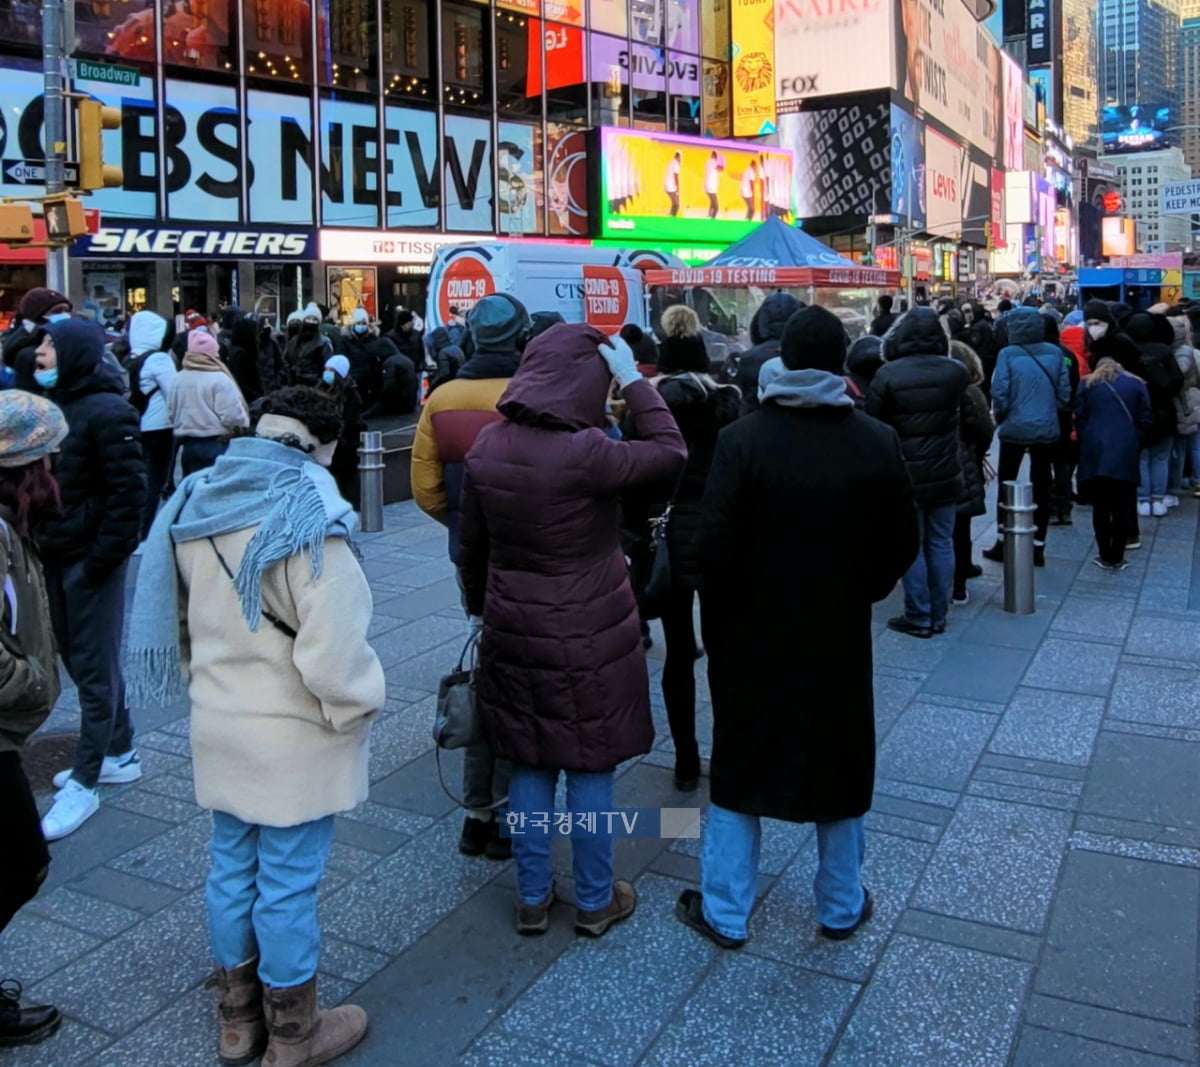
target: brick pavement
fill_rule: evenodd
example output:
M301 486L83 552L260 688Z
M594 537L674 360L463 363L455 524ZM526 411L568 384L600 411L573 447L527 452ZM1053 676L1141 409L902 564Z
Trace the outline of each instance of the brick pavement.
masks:
M388 674L390 700L374 732L371 801L340 820L322 896L324 1002L352 997L371 1012L371 1032L347 1064L599 1064L1142 1065L1196 1062L1197 923L1200 900L1200 570L1193 500L1162 522L1146 521L1145 545L1122 575L1094 569L1087 526L1051 530L1048 567L1038 574L1037 615L1017 619L1000 611L999 568L990 565L943 638L922 643L883 630L898 598L875 611L879 768L865 876L877 899L876 916L853 940L836 945L816 938L811 883L816 861L811 826L768 825L760 867L762 897L743 952L724 954L673 920L673 901L698 879L698 841L620 841L616 867L641 893L637 915L600 941L576 940L564 906L544 939L520 939L513 933L514 871L455 851L460 817L437 783L429 733L437 681L457 656L463 628L442 532L407 504L389 508L386 533L361 539L377 605L371 635ZM193 805L184 706L138 711L144 780L104 790L102 811L73 837L56 844L49 883L0 938L0 974L21 978L29 996L59 1004L69 1019L55 1039L1 1056L12 1065L213 1063L214 1017L202 903L208 817ZM658 748L621 771L616 798L623 806L675 805L670 746L657 688L662 646L652 652ZM70 729L76 715L68 696L47 729ZM711 721L704 703L699 724L706 757ZM561 884L569 885L566 849L557 854ZM450 758L446 778L457 785L458 763Z

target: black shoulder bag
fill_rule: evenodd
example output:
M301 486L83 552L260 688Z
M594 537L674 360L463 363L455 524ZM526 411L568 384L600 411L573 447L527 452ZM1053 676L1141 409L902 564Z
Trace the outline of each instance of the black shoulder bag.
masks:
M651 530L651 561L646 582L639 599L639 609L644 622L661 618L666 609L673 587L673 580L668 541L670 518L687 472L687 460L677 478L665 510L659 517L650 520Z
M261 611L262 616L284 635L293 640L297 637L297 632L284 621L263 607ZM231 582L235 582L235 576L217 547L213 538L209 536L208 540L221 565Z

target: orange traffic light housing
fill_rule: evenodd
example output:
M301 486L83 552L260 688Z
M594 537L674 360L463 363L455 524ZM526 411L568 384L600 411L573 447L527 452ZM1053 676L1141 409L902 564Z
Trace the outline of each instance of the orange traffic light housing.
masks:
M78 187L84 191L119 186L123 183L123 172L119 166L104 163L103 131L120 128L121 122L121 112L119 108L109 107L91 99L79 99L77 105L76 115L77 119Z
M34 219L31 205L15 203L13 204L0 204L0 244L21 245L31 242L34 237Z
M88 229L83 204L78 198L70 197L44 203L43 213L47 237L50 242L65 242L88 234Z

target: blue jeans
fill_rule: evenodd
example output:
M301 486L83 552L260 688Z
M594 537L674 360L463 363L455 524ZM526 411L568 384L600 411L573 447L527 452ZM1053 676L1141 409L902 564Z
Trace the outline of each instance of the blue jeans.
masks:
M1184 438L1190 457L1191 478L1193 489L1200 485L1200 430Z
M1167 495L1178 496L1183 493L1183 482L1185 459L1191 447L1189 436L1176 435L1171 438L1172 446L1169 460L1167 486Z
M571 838L576 901L578 909L592 911L607 907L612 899L613 867L613 843L611 838ZM551 891L553 874L550 862L551 836L514 834L512 838L520 901L526 905L540 904ZM560 771L512 764L509 786L509 811L549 813L555 810L555 791ZM566 771L566 810L581 812L613 810L613 772Z
M316 894L332 844L334 816L286 828L249 824L228 813L214 811L210 870L206 885L206 899L213 956L220 967L230 969L259 956L258 975L266 986L285 989L303 984L317 974L320 946Z
M1167 436L1143 447L1140 454L1140 479L1138 493L1138 502L1159 501L1166 495L1173 436Z
M755 901L761 838L761 819L757 816L740 814L711 803L707 816L702 847L702 881L703 911L706 921L723 936L745 940L748 920ZM860 873L865 851L864 818L856 818L816 824L819 864L814 883L818 920L824 926L841 930L853 926L860 918L865 901Z
M916 559L902 579L905 596L905 617L909 622L922 626L941 626L946 620L954 568L953 532L957 510L955 503L933 507L917 508L920 549Z
M181 442L181 464L183 476L186 477L195 472L212 466L228 447L228 441L222 437L182 437Z

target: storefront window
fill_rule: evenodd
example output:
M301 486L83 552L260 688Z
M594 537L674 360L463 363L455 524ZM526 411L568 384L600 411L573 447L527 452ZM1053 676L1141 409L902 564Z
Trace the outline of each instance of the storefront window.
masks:
M539 19L525 17L509 11L496 10L496 72L498 107L501 114L541 115L541 93L529 93L530 85L541 85L541 54L543 43L542 24Z
M589 75L593 105L592 123L597 126L628 125L630 106L627 68L622 66L621 60L622 56L628 57L628 45L625 40L593 33L590 38L591 53L589 63L590 71Z
M498 129L498 232L517 236L542 233L543 228L543 200L542 127L514 122L500 122Z
M366 92L377 92L379 82L377 0L318 0L318 8L322 13L318 26L318 80L320 85Z
M42 22L41 3L36 0L0 0L0 34L5 42L16 47L40 50L41 44Z
M545 89L547 117L550 121L587 123L587 81L585 65L584 32L573 27L554 23L546 23L544 35L545 61ZM540 95L541 86L539 82L532 82L528 91L531 96Z
M491 81L489 67L490 42L487 35L486 8L458 3L445 3L442 10L442 59L444 80L445 104L449 106L491 111Z
M627 10L628 0L588 0L590 27L593 33L606 33L621 37L627 36L628 32Z
M163 39L164 59L167 64L213 71L232 71L236 61L236 37L237 23L236 0L191 0L186 4L178 2L165 6L163 13Z
M701 133L701 80L702 64L699 57L673 52L669 54L668 87L670 95L671 128L677 132L686 133Z
M75 3L75 21L76 51L80 54L151 63L156 62L156 14L154 0L130 0L126 2L101 2ZM40 4L33 4L34 13L31 17L39 46L41 34L41 17Z
M630 34L634 41L652 45L663 44L664 28L662 0L629 0L631 25Z
M432 100L434 96L433 75L433 40L429 0L382 0L383 20L382 45L382 64L385 93L395 98Z
M699 0L665 0L667 29L667 47L689 53L698 53L700 49L700 18L698 12Z
M277 328L281 328L290 312L301 309L312 297L312 269L310 264L281 265L256 263L254 268L255 284L253 311L257 314L272 317Z
M313 84L312 55L312 11L308 0L243 0L246 72L251 77L284 80L304 85ZM317 38L325 39L324 14L318 10Z

